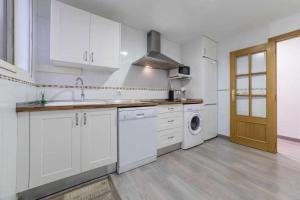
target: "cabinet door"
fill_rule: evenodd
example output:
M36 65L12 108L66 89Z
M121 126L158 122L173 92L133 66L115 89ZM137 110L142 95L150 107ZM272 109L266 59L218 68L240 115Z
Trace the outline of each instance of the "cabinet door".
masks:
M121 28L119 23L112 21L96 15L91 15L91 20L90 43L90 64L92 65L110 68L119 68L120 41Z
M217 60L217 44L213 41L209 39L204 37L202 41L203 41L203 50L202 55L205 57L215 60Z
M50 59L53 61L67 63L84 64L88 64L89 44L90 18L90 14L84 11L70 6L54 0L52 0L51 7L50 47Z
M207 140L216 137L218 133L217 127L218 125L217 106L218 105L206 105L205 108L203 117L204 119L203 123L204 129L204 140Z
M218 83L218 73L217 64L215 61L208 59L204 58L202 59L203 67L203 99L205 104L212 104L217 102L218 100L218 95L217 91Z
M30 184L30 188L44 184L80 173L80 132L79 115L74 111L52 111L48 112L35 112L30 114Z
M81 139L82 143L81 150L82 148L81 157L81 161L82 171L86 171L117 162L117 120L116 109L95 109L93 110L87 110L82 113L82 130Z

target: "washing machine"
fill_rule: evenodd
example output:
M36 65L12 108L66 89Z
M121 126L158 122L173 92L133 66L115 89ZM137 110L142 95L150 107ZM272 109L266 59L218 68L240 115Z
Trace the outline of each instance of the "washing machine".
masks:
M203 104L186 104L188 105L184 105L184 132L182 145L182 149L187 149L198 145L202 143L203 143L204 139L203 120L203 116L204 106Z

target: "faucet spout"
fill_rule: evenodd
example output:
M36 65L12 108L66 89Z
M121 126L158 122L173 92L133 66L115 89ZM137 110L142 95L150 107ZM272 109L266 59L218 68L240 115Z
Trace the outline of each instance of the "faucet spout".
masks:
M84 101L85 100L84 85L83 79L81 77L77 77L76 80L76 86L78 86L79 82L81 84L80 89L81 87L81 101Z

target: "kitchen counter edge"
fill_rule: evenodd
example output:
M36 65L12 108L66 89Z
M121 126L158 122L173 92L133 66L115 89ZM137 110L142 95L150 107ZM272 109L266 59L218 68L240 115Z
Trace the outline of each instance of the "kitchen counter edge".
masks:
M26 103L18 104L16 108L16 112L30 112L47 111L68 110L88 109L107 108L117 108L138 107L142 107L155 106L162 105L183 104L202 104L204 100L200 99L199 99L176 100L172 101L161 99L158 100L139 100L139 102L129 103L122 103L118 104L114 103L100 104L96 104L76 105L51 106L47 106L47 105L44 106L40 104Z

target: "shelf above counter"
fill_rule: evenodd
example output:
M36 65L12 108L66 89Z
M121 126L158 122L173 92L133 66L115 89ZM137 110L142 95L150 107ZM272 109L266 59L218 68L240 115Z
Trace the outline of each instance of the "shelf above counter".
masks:
M181 79L190 79L193 77L190 75L180 75L176 76L167 78L170 80Z

